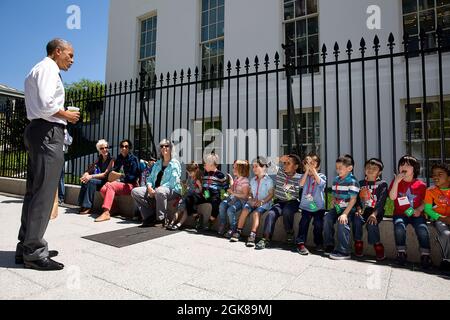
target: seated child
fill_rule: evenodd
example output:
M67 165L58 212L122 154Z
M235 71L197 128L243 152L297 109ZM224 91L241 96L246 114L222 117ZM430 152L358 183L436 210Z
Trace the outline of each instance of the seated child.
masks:
M305 246L307 239L309 226L313 217L314 219L314 241L318 249L321 250L323 243L323 220L325 212L324 190L326 186L326 175L317 172L320 170L320 159L318 155L311 153L304 160L304 169L305 171L300 182L300 185L303 190L299 208L301 209L302 215L299 224L298 234L296 239L297 251L302 255L308 255L309 251Z
M252 166L253 172L255 175L250 182L251 190L249 198L242 211L239 220L236 232L232 236L231 241L238 242L246 221L249 214L252 214L253 221L252 223L251 232L247 240L246 247L255 247L256 234L259 226L260 216L266 212L271 206L274 190L273 180L267 175L267 160L262 157L259 157L253 161Z
M232 185L227 191L227 195L224 200L220 203L219 210L219 219L220 223L218 231L219 235L224 235L228 215L229 227L230 227L226 235L227 238L231 238L236 231L237 223L237 214L241 211L247 200L249 195L250 189L248 177L249 175L249 164L247 160L236 160L233 165L233 173L235 177L233 180Z
M365 180L359 181L360 189L358 198L357 211L354 217L353 224L353 231L355 243L355 256L359 257L363 257L363 244L362 237L364 223L368 232L368 243L374 246L377 261L385 260L384 247L380 240L380 233L378 224L383 220L384 214L384 208L388 192L388 186L386 182L380 178L384 166L381 160L373 158L365 162Z
M287 243L294 243L294 234L293 227L295 214L298 210L300 194L300 184L301 174L299 173L301 169L301 161L300 157L294 154L289 155L285 155L280 158L280 166L277 173L275 188L275 197L274 204L267 213L264 224L263 238L256 244L255 249L259 250L264 249L268 246L272 237L277 219L281 216L283 216L283 222L285 230L287 234Z
M393 218L394 228L394 233L397 250L397 264L404 265L407 259L406 248L406 229L408 224L412 224L415 230L419 243L421 258L421 264L422 268L427 269L431 266L429 232L423 212L426 189L426 184L417 178L420 172L420 163L415 157L406 155L401 158L398 163L398 171L399 173L391 183L389 191L389 196L394 202L394 214Z
M425 202L425 212L434 223L438 236L437 240L441 248L442 260L440 266L440 270L445 273L450 273L450 166L447 164L437 164L432 167L432 178L435 185L426 191Z
M183 198L180 202L178 206L177 212L175 214L173 219L166 228L173 231L177 230L182 227L186 220L188 216L192 216L196 210L196 205L202 197L202 173L198 164L194 161L187 165L186 166L186 170L188 175L188 179L186 185L186 190Z
M332 203L334 207L324 216L324 231L325 255L329 255L332 260L341 260L350 259L350 234L349 217L354 214L356 210L355 206L359 189L359 183L353 175L354 161L350 155L346 155L336 159L336 171L338 174L333 181L332 192ZM338 236L338 242L336 248L334 245L334 226L337 220L339 222L337 230Z

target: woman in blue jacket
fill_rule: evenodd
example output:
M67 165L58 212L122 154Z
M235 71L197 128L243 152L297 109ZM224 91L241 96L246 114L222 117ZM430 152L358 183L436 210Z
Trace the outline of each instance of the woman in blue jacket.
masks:
M155 220L164 222L167 218L169 203L173 200L181 198L181 166L178 160L172 158L172 151L173 145L169 140L165 139L160 142L160 159L153 165L151 173L146 182L146 186L133 189L131 193L142 215L144 227L151 225Z

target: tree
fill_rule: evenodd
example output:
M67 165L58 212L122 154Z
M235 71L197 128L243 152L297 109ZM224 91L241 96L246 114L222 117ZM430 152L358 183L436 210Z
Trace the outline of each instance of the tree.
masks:
M105 86L101 81L82 78L81 80L69 84L65 84L66 92L66 104L78 107L82 116L83 122L90 121L99 117L103 111L103 106L105 91Z

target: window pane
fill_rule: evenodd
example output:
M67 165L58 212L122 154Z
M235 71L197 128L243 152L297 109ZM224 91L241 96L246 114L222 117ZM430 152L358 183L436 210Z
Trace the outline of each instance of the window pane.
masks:
M141 36L140 45L145 45L146 34L145 33L141 33Z
M434 8L434 0L419 0L419 10L425 10Z
M447 6L437 9L437 23L441 28L445 29L450 27L450 6Z
M218 6L224 6L224 0L218 0Z
M224 7L222 6L218 8L218 12L217 21L224 21Z
M209 57L210 55L210 47L208 42L207 44L203 44L202 47L202 58L204 59Z
M424 30L426 31L424 32L434 31L435 29L435 14L434 10L427 10L429 11L420 12L419 18L420 16L420 28Z
M146 45L145 48L145 57L147 57L151 56L151 47L150 45Z
M418 27L417 14L413 13L415 14L406 15L403 17L404 31L404 32L409 34L410 36L419 34Z
M312 14L317 12L317 0L307 0L307 14Z
M296 17L304 16L306 13L306 0L296 0L295 5L295 13Z
M145 32L146 30L146 21L142 21L141 24L141 32Z
M217 41L213 41L215 42L210 43L210 49L211 47L210 55L211 57L216 56L217 56Z
M212 24L211 26L210 24L209 31L209 39L213 39L217 37L217 26L216 24Z
M201 30L201 41L205 41L208 40L208 27L203 27Z
M210 0L210 9L213 8L215 8L217 5L217 0Z
M156 42L153 42L151 45L151 56L155 56L156 54Z
M315 35L308 38L308 53L311 54L319 52L318 35ZM312 52L311 50L312 48Z
M155 29L153 29L152 34L152 41L155 42L157 41L156 34L157 36L157 30Z
M224 23L223 21L217 24L217 37L220 37L224 35Z
M308 19L308 34L310 35L319 33L318 32L318 18L316 17L314 18Z
M306 19L304 19L296 22L297 32L297 38L304 37L307 35L306 26Z
M417 0L403 0L402 2L403 14L405 14L415 12L417 11Z
M307 43L306 36L305 38L301 38L297 39L297 56L301 56L306 54L307 52Z
M294 2L289 2L291 3L286 3L284 9L284 19L287 20L294 18Z
M295 36L295 26L294 22L289 23L285 24L285 37L287 43L290 40L294 40Z
M208 11L204 11L202 14L202 27L208 25L209 23L209 13Z
M140 50L140 59L146 58L145 57L145 48L143 45Z
M202 0L202 11L208 10L209 6L208 7L209 1L207 0Z
M145 44L150 44L152 41L152 32L147 32L146 35Z
M211 10L210 9L209 19L209 23L212 24L216 23L217 21L217 10L215 9Z

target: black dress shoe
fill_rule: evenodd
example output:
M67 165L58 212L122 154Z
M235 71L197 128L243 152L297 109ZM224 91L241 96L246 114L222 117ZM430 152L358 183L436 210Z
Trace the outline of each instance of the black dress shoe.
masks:
M24 264L24 261L23 256L15 256L15 264ZM58 256L59 252L55 250L49 250L49 255L48 257L50 258Z
M24 267L27 269L33 269L43 271L62 270L64 267L64 265L55 261L50 258L44 258L39 260L33 261L24 261Z

